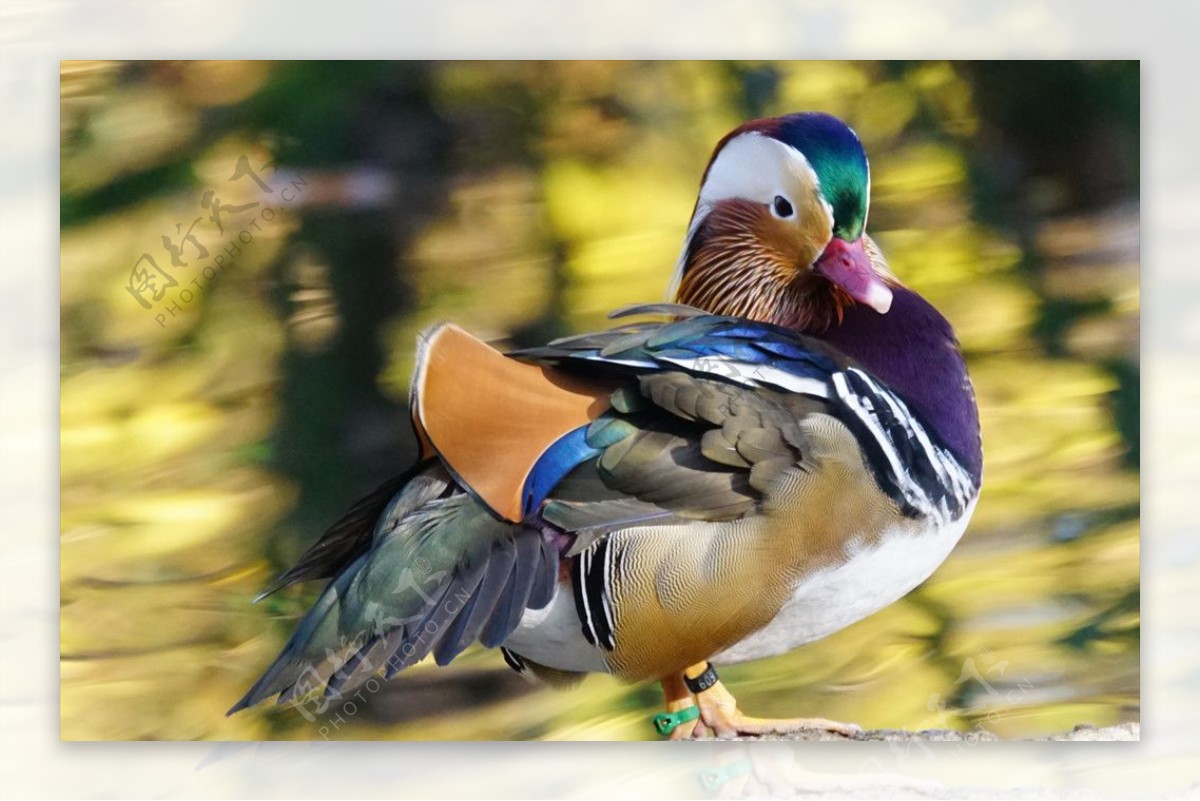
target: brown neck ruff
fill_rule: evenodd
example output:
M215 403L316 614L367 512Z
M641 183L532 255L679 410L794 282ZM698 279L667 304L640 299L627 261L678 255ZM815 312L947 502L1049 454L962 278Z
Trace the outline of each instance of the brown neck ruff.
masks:
M733 200L722 203L705 218L690 241L685 258L685 266L676 295L676 301L716 314L750 319L784 326L800 332L819 335L841 320L846 304L853 302L847 295L808 267L818 256L825 240L796 235L794 227L771 216L760 204L744 200Z

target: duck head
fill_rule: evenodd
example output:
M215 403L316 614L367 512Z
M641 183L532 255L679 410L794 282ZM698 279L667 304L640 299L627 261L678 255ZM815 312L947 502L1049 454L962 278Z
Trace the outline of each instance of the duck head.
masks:
M671 289L675 300L713 313L749 318L818 334L841 320L849 304L859 304L885 315L891 306L895 281L877 247L865 233L869 204L869 164L857 134L837 118L824 113L800 113L748 122L726 135L717 145L705 173Z

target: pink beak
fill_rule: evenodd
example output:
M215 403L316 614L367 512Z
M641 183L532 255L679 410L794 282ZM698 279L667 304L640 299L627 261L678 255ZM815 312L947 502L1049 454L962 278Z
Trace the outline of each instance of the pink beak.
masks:
M875 271L867 254L861 237L852 244L834 236L814 265L815 270L856 300L869 306L880 314L886 314L892 304L892 292Z

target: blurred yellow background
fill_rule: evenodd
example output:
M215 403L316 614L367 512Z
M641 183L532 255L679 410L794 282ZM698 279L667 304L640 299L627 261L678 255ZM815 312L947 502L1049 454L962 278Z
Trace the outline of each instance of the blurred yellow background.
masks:
M1139 598L1138 593L1138 68L1136 62L445 63L63 62L61 121L61 731L63 739L649 739L660 692L596 677L565 693L526 685L495 653L476 648L445 670L422 664L354 704L314 718L266 705L228 719L222 714L270 661L318 589L296 590L253 607L249 600L361 494L408 466L414 453L404 405L416 331L447 318L507 348L605 325L610 308L662 297L712 145L745 118L809 109L834 112L860 132L873 165L870 229L898 275L948 315L968 356L984 421L985 493L965 541L928 583L898 604L824 641L774 659L722 671L750 714L817 715L878 727L988 729L1013 738L1138 719Z

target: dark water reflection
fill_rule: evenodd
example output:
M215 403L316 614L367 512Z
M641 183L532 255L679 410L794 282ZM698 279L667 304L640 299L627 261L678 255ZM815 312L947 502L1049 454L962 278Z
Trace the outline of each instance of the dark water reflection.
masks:
M404 405L416 331L447 318L501 344L525 344L604 325L608 309L661 297L712 142L747 115L816 107L842 115L861 133L872 159L871 228L898 274L948 314L968 354L983 416L987 485L975 521L959 549L925 586L885 611L824 641L787 655L723 672L752 714L816 714L877 727L982 727L1013 738L1139 718L1137 64L403 64L79 64L63 66L62 392L62 729L64 738L647 738L659 698L656 687L624 687L600 676L565 694L528 686L493 653L475 649L446 670L420 664L399 680L309 720L295 711L261 708L228 720L221 715L279 648L313 591L248 604L255 592L360 493L407 465L413 454ZM202 227L211 259L176 268L158 243L165 234L177 242L212 186L234 207L251 205L224 234ZM179 282L145 310L127 290L130 269L146 251ZM242 154L266 177L271 192L229 178ZM201 265L233 247L228 263L208 280Z

